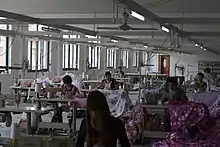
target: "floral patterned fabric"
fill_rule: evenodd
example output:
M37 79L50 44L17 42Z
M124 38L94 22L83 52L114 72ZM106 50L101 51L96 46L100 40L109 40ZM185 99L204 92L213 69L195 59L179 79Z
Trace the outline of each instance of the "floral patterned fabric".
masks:
M219 147L220 145L220 134L219 136L220 130L220 126L217 120L214 120L210 115L208 109L204 104L200 103L190 102L191 101L183 103L179 102L175 102L171 104L170 103L169 109L171 125L171 132L164 141L161 141L154 144L154 147L207 147ZM194 134L194 138L190 137L189 129L190 130L187 126L196 126L197 129L193 131Z
M144 119L144 112L140 104L137 104L134 108L132 114L130 118L126 124L125 126L128 138L131 143L131 144L135 142L140 136L142 132L143 126L142 127L142 122Z

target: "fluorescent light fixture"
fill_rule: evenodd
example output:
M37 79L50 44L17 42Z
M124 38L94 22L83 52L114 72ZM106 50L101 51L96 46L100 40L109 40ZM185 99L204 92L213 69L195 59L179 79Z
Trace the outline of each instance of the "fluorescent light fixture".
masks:
M197 47L200 45L196 44L194 45Z
M98 38L95 36L89 35L85 35L85 37L90 38Z
M8 18L2 17L0 17L0 20L4 20Z
M139 14L134 11L132 11L131 14L132 16L140 20L145 21L145 17L140 14Z
M148 48L149 47L145 45L144 48Z
M111 42L118 43L118 41L116 40L111 40Z
M161 29L166 32L169 33L169 29L163 26L162 25Z

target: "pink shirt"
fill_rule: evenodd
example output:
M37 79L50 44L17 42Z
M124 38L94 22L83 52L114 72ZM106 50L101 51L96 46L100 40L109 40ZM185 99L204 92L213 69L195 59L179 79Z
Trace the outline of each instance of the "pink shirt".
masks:
M62 96L63 94L65 98L68 99L74 99L77 94L79 94L79 92L78 88L74 85L72 83L72 88L70 90L66 90L68 89L63 85L62 86Z

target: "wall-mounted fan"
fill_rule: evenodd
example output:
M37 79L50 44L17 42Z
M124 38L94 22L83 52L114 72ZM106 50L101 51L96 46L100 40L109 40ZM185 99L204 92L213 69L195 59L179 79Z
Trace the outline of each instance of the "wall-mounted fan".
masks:
M144 30L142 31L147 30L152 30L150 31L154 30L158 30L155 28L134 28L128 25L127 22L128 24L129 15L126 11L122 14L122 18L123 24L118 27L97 27L97 29L113 30L121 30L125 31L132 30L141 30L139 31Z

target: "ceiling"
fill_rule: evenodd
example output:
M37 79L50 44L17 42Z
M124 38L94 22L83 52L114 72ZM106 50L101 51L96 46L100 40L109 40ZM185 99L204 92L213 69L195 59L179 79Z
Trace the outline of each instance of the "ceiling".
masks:
M113 0L88 0L62 0L64 1L56 0L15 0L0 0L0 9L37 17L43 18L45 22L62 25L65 24L90 30L98 31L98 34L109 36L109 35L121 37L126 39L133 43L139 43L148 44L149 46L153 46L166 48L170 48L170 45L173 40L170 34L162 31L159 23L146 16L147 19L143 22L131 16L130 17L128 24L134 27L151 27L159 29L155 31L122 31L98 30L97 27L116 27L122 24L121 15L125 6L130 8L129 6L121 5L117 10L117 5L113 5ZM203 46L209 50L220 52L220 44L218 40L220 39L220 32L219 28L220 18L219 0L214 0L210 1L204 0L132 0L144 8L159 16L161 21L172 24L180 30L188 34L183 38L179 37L178 40L181 47L176 50L197 54L207 55L212 53L195 46L195 42Z

